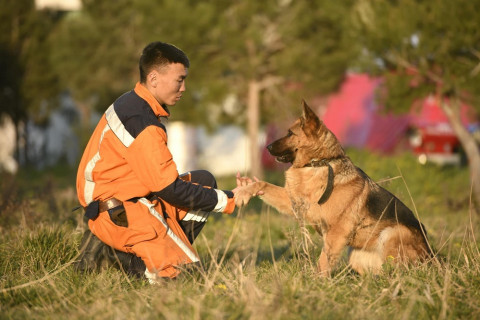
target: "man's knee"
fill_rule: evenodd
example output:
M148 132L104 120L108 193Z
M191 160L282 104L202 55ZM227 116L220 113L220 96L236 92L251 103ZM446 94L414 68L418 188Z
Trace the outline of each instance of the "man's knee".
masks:
M191 182L201 184L199 185L215 188L217 188L217 185L215 177L209 171L205 170L193 170L195 171L191 171Z

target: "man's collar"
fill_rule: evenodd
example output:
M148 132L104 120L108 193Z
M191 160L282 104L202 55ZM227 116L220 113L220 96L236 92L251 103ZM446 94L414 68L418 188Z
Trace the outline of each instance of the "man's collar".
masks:
M146 101L150 106L157 117L169 117L170 113L167 107L162 105L158 102L147 88L139 82L137 82L134 90L136 94Z

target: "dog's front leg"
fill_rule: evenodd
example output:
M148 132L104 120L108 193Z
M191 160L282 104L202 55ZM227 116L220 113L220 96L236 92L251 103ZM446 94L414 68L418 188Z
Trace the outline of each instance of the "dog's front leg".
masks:
M317 268L320 275L324 277L330 276L330 270L331 270L329 262L327 256L325 248L325 245L321 252L317 265Z
M287 191L284 187L277 186L269 183L263 182L264 184L261 189L263 193L260 195L260 199L270 206L274 207L278 211L282 213L290 215L295 216L293 211L292 204L290 197Z
M330 276L331 272L338 262L340 258L341 254L347 243L347 238L343 237L336 234L325 234L323 238L324 238L324 245L321 253L319 258L317 267L319 272L321 276Z
M254 196L259 195L262 200L267 204L273 207L280 212L288 214L293 215L293 211L291 202L288 194L285 188L278 186L262 181L258 181L245 186L243 186L238 188L235 194L236 201L236 205L240 207L245 205L249 202L250 198Z

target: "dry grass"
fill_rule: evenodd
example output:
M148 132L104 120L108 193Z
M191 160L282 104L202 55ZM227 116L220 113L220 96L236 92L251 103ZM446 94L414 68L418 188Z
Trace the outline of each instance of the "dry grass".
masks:
M77 222L78 213L70 213L75 201L64 186L58 187L54 179L50 181L52 193L63 189L63 198L51 196L45 190L40 197L31 193L31 188L42 190L40 182L29 181L25 187L19 180L2 179L0 251L0 318L35 319L286 319L480 319L480 257L478 235L478 217L468 202L468 175L463 168L419 168L408 158L395 158L394 160L382 159L389 167L389 171L368 159L362 167L375 179L401 176L390 181L386 187L397 194L416 211L429 232L432 246L441 253L443 264L430 263L418 266L385 267L381 276L359 276L348 269L344 260L331 278L319 278L314 269L323 243L309 226L302 228L292 219L282 215L256 201L233 216L216 216L211 218L195 245L202 258L201 267L186 271L176 280L152 286L141 280L129 279L120 270L110 269L92 274L81 274L74 271L70 264L75 260L82 227ZM462 196L446 195L444 190L458 190ZM436 185L428 185L430 176L434 176ZM450 203L455 198L458 202L453 211ZM275 176L267 179L282 179Z

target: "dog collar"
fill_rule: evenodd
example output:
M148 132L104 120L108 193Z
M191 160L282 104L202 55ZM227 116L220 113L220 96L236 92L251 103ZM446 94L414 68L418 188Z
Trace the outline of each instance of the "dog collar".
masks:
M331 159L313 159L304 167L318 167L327 166L328 168L328 178L326 187L323 194L322 195L318 201L319 206L320 205L326 202L332 194L333 190L334 174L333 169L330 164Z
M306 164L305 167L316 167L329 166L330 159L313 159L309 162L311 163Z

